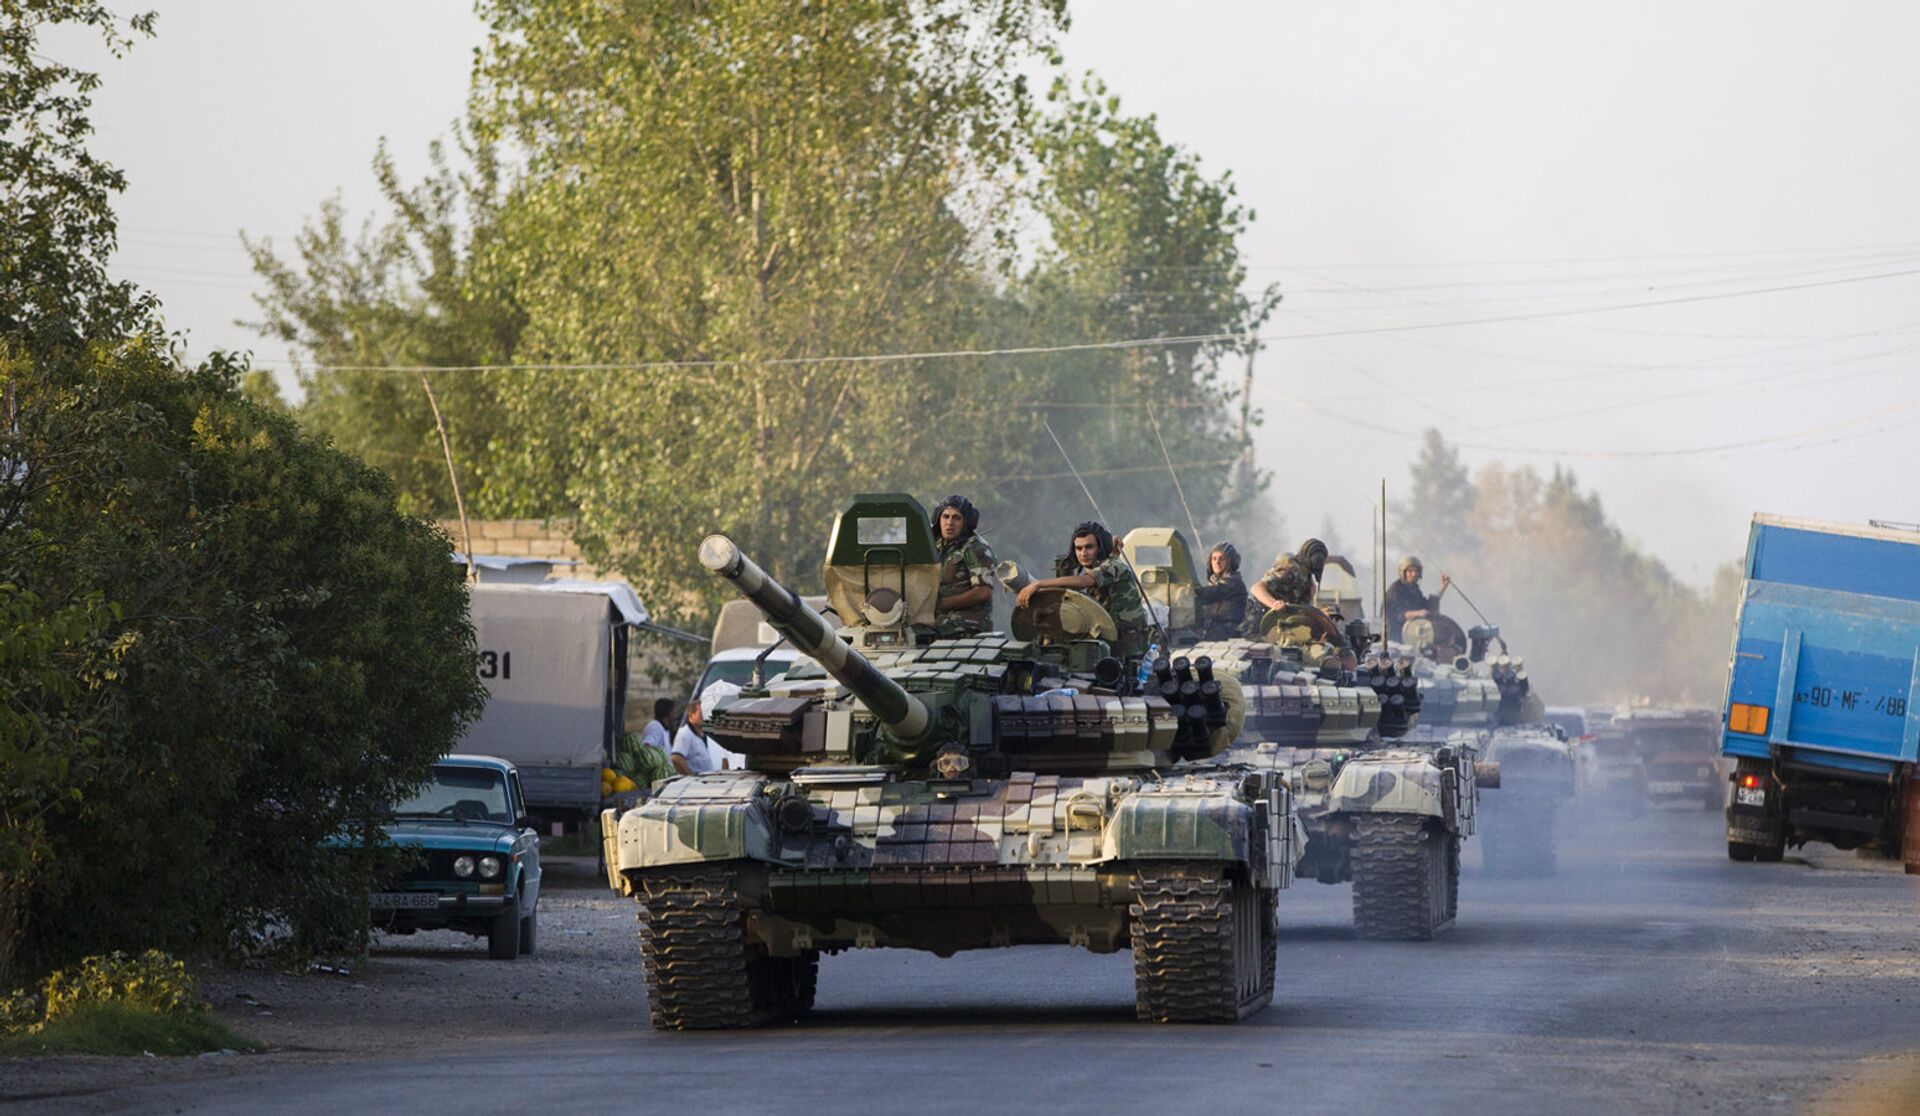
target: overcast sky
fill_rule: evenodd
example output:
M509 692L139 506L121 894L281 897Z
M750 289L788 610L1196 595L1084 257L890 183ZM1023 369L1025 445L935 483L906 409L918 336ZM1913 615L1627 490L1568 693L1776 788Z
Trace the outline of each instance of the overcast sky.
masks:
M1258 219L1244 246L1256 280L1287 292L1256 366L1260 453L1294 533L1317 532L1329 518L1350 542L1367 536L1367 500L1382 476L1402 490L1418 431L1432 424L1466 447L1468 462L1571 466L1633 538L1692 580L1739 554L1754 510L1840 520L1920 520L1914 444L1920 428L1920 273L1919 189L1920 6L1909 3L1491 2L1464 4L1082 2L1065 46L1070 67L1097 71L1130 111L1157 113L1164 133L1234 180ZM379 211L368 160L383 135L409 173L460 112L480 26L463 2L160 2L159 36L110 69L96 105L100 152L129 172L120 267L156 291L195 356L215 347L251 348L268 365L286 355L232 321L250 316L252 283L236 231L287 240L336 191L358 216Z

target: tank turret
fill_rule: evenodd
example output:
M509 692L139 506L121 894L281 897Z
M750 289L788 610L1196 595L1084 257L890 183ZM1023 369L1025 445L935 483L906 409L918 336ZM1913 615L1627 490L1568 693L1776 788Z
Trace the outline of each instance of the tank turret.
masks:
M1239 730L1242 701L1234 678L1217 678L1205 656L1153 663L1145 673L1108 652L1112 621L1091 600L1070 591L1046 590L1029 614L1015 614L1015 633L935 639L932 620L938 569L926 515L910 496L858 496L836 522L823 571L835 614L853 619L839 632L720 534L702 541L699 561L760 608L768 624L819 665L791 669L784 677L707 711L707 733L758 771L783 774L808 765L861 764L889 766L946 777L995 776L1015 768L1059 775L1148 770L1223 753Z

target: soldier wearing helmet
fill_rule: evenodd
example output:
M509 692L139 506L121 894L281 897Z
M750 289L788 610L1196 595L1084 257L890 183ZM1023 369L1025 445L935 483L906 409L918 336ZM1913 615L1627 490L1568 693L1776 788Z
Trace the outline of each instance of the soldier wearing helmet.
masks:
M1288 605L1311 605L1315 598L1319 581L1328 557L1328 549L1320 539L1310 538L1293 554L1283 553L1277 556L1272 567L1252 588L1252 596L1265 609L1279 608Z
M964 635L985 631L991 627L992 577L995 561L992 551L978 533L979 510L962 495L954 494L937 503L931 515L940 566L940 579L936 609L936 625L942 635Z
M1399 565L1399 579L1389 586L1385 595L1384 608L1388 638L1395 640L1401 639L1402 626L1407 619L1425 618L1439 611L1441 598L1451 585L1450 576L1443 571L1440 575L1440 592L1430 596L1424 594L1418 585L1424 570L1420 559L1414 556L1406 556Z
M1071 552L1056 559L1054 577L1034 580L1022 589L1015 601L1021 608L1029 605L1036 590L1048 588L1074 589L1085 594L1104 607L1119 628L1113 651L1121 657L1145 653L1149 619L1130 565L1114 543L1113 536L1100 522L1090 521L1078 525L1071 538Z
M1248 608L1248 590L1240 572L1241 558L1237 548L1231 542L1221 542L1210 551L1206 584L1194 589L1194 598L1200 612L1201 639L1230 639L1238 633Z

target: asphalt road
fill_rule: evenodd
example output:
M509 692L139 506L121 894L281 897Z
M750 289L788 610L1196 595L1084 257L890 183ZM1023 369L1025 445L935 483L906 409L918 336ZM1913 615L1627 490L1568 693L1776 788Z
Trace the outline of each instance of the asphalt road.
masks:
M1321 1113L1786 1112L1830 1109L1843 1098L1877 1097L1893 1111L1920 1111L1920 1094L1896 1094L1884 1073L1891 1053L1920 1047L1920 877L1829 849L1773 866L1727 862L1712 814L1675 811L1637 821L1563 824L1562 874L1546 883L1485 879L1470 844L1458 926L1433 943L1361 943L1349 929L1349 888L1303 882L1281 897L1280 972L1274 1006L1236 1027L1154 1027L1133 1022L1130 956L1031 948L953 957L871 950L825 959L816 1011L803 1025L745 1033L657 1034L646 1028L643 1004L557 1038L529 1025L424 1053L235 1065L217 1075L91 1091L87 1110L226 1113L405 1111L673 1112L747 1108L793 1112L1169 1111ZM64 1108L78 1097L24 1102Z

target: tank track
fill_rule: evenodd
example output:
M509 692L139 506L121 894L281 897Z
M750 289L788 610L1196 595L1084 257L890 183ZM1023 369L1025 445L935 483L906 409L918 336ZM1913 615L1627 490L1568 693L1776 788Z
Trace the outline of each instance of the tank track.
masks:
M1514 878L1544 878L1554 876L1557 870L1556 807L1551 803L1506 803L1497 811L1487 811L1482 818L1481 844L1483 864L1490 875Z
M1451 926L1456 905L1447 838L1428 827L1422 816L1389 814L1362 814L1355 817L1355 841L1352 853L1354 926L1359 937L1378 940L1428 940Z
M1130 908L1138 1017L1149 1022L1231 1023L1260 1010L1272 1001L1278 940L1274 925L1275 892L1223 877L1219 867L1168 864L1141 868L1133 882L1135 899Z
M733 876L730 870L707 867L643 876L640 880L640 944L652 1026L661 1030L737 1028L796 1018L811 1008L817 983L818 952L809 952L793 958L755 956L749 947L744 913L739 904Z

